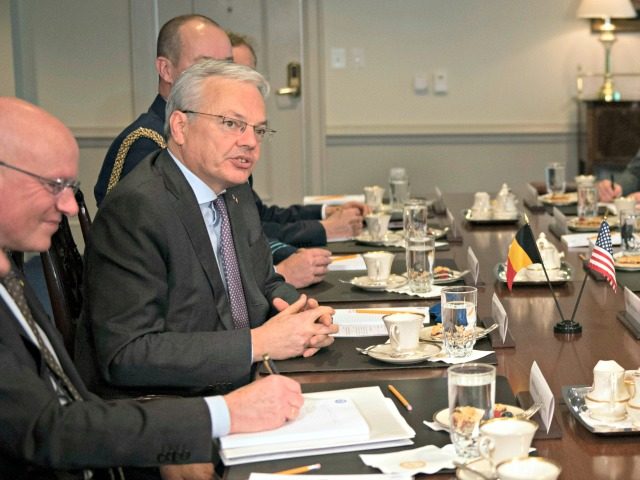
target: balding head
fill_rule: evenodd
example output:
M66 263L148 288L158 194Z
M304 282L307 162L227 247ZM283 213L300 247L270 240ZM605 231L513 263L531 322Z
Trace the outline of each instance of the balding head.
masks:
M163 97L167 98L173 84L184 70L202 59L227 60L232 61L231 43L224 30L220 28L216 22L205 16L199 15L186 15L171 19L161 28L158 39L156 65L159 76L159 84L158 91Z
M57 195L53 194L46 183L34 177L35 175L49 179L76 180L78 173L78 146L71 132L57 119L40 108L22 100L9 97L0 97L0 160L8 165L0 166L0 196L2 203L0 218L0 247L24 251L42 251L49 247L51 236L56 230L62 214L74 215L78 212L72 190L67 188ZM12 167L24 170L32 175L16 170Z

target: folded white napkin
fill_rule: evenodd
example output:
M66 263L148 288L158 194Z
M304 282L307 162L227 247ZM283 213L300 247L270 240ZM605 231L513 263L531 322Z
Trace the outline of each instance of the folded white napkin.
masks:
M594 244L597 238L597 232L593 232L589 233L585 233L567 234L561 236L561 241L566 244L568 248L581 247L588 247ZM611 238L613 246L619 246L621 243L621 238L619 233L612 233Z
M450 430L446 427L437 422L428 421L423 419L423 423L431 429L435 431L448 431Z
M428 358L429 362L441 361L450 364L459 364L474 361L494 353L493 351L472 350L472 352L469 356L465 357L452 357L448 356L444 350L439 354Z
M380 469L384 473L407 473L413 475L421 473L432 474L437 472L442 469L455 469L453 462L457 457L452 443L440 448L433 445L428 445L420 448L385 454L361 454L360 457L365 464L372 467Z

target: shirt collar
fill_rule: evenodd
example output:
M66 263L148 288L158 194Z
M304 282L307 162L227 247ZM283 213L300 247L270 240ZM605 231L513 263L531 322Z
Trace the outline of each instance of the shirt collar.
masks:
M211 188L189 169L178 159L174 155L168 148L167 151L185 177L196 197L198 204L208 204L217 199L219 195L223 194L226 190L224 190L217 195Z

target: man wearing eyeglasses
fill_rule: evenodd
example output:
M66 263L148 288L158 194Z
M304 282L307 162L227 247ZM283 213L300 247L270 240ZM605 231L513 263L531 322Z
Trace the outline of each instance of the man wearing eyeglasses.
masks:
M58 120L34 105L15 98L0 97L0 307L0 479L87 479L91 468L95 479L126 480L161 477L165 480L201 480L213 478L212 438L228 434L272 429L297 416L303 401L298 383L278 375L272 375L224 396L185 399L167 398L144 403L128 400L107 402L88 392L66 350L61 337L22 275L8 260L4 250L43 251L48 249L63 214L71 217L79 211L73 193L77 186L79 149L71 132ZM109 467L148 467L156 465L161 469L113 468L110 473L103 470Z
M230 41L225 32L210 18L200 15L184 15L169 20L160 30L157 43L156 69L158 73L158 94L148 111L141 115L114 140L107 153L94 189L94 193L99 207L109 191L147 155L165 146L163 131L166 103L171 87L182 71L200 59L207 58L233 61ZM271 242L273 258L277 270L286 280L298 289L322 281L327 273L330 260L330 251L313 247L325 245L328 239L350 237L359 234L362 228L363 204L354 204L339 208L332 206L326 207L324 220L321 206L293 206L289 208L266 207L254 191L255 200L262 218L265 231Z
M88 384L102 395L124 395L166 392L185 394L224 390L248 382L252 364L268 353L274 360L311 354L334 341L329 335L338 330L331 322L332 310L302 296L274 272L269 249L247 180L259 158L261 143L270 132L263 102L269 86L259 72L243 66L209 60L197 63L182 73L168 98L166 132L168 148L148 156L113 190L95 218L85 256L88 277L83 318L77 335L77 362Z

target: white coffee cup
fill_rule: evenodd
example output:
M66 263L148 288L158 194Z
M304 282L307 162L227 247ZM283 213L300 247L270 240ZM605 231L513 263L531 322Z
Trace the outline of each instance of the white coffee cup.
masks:
M508 460L501 463L497 466L496 470L498 477L502 480L556 480L562 471L561 467L554 461L543 457L522 457Z
M524 456L528 455L530 446L533 439L534 435L538 428L538 424L533 420L509 417L501 417L489 420L480 425L480 430L481 438L479 444L479 450L481 455L488 460L496 464L508 459Z
M372 240L382 240L387 232L391 216L388 214L376 213L365 215L365 221L367 226L367 230Z
M393 253L382 251L375 251L362 254L367 268L367 274L370 280L377 282L384 282L389 278L393 262L395 256Z
M403 313L399 312L383 316L383 320L389 334L390 342L392 348L394 352L401 353L413 352L417 350L419 343L419 337L425 317L424 315L417 313Z
M480 219L491 218L491 210L490 197L489 193L485 192L476 192L474 195L474 202L472 208L472 215L476 218Z

